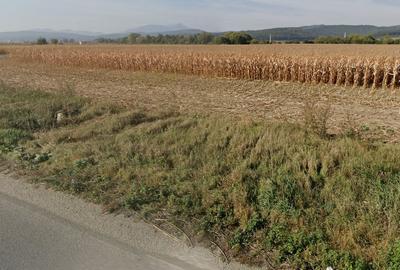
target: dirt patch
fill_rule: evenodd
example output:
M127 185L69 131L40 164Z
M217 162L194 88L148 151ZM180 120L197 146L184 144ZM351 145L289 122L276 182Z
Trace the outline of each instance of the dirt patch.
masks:
M369 137L384 139L386 141L395 142L399 140L400 122L400 96L398 92L390 90L379 90L373 91L360 88L350 88L321 85L304 85L296 83L284 83L208 78L172 74L138 73L102 69L72 68L22 63L10 58L0 62L1 80L7 84L18 86L26 86L51 91L72 89L81 95L120 103L127 106L134 105L146 108L172 108L184 112L219 112L242 117L254 117L272 120L295 122L303 121L305 104L309 102L331 107L331 116L328 122L329 132L336 133L348 128L366 131Z

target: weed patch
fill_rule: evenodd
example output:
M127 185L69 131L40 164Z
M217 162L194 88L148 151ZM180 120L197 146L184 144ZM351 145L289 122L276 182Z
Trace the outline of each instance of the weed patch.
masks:
M285 263L296 269L325 269L329 266L339 269L397 269L399 264L400 180L400 146L360 140L355 136L327 137L324 131L325 119L318 123L315 133L300 125L246 120L217 115L184 115L174 112L130 110L106 104L95 104L88 100L74 97L63 104L61 97L37 92L19 92L0 89L1 104L17 111L23 107L33 112L32 122L26 114L9 114L3 110L1 116L0 145L19 149L21 165L34 170L38 181L45 182L57 189L78 195L112 210L127 209L138 211L147 217L181 221L193 237L207 237L222 247L226 254L247 263L262 263L267 260L278 268ZM61 125L54 121L55 115L60 109L68 116L69 121ZM50 105L38 106L39 101Z

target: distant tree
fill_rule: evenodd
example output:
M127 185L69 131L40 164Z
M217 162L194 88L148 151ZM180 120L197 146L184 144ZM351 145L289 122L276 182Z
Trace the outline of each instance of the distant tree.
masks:
M102 43L110 43L133 44L212 44L210 43L219 44L255 44L259 42L254 39L249 35L245 33L228 33L223 36L219 36L217 37L210 33L204 32L193 35L164 35L160 34L156 36L151 35L147 35L143 36L139 34L132 33L125 37L117 39L98 38L95 42Z
M214 38L213 43L216 44L253 44L257 43L257 40L255 39L250 35L244 32L229 32L227 33L226 33L222 36L218 36Z
M59 44L59 40L57 39L52 39L51 38L50 43L55 45L58 44Z
M376 39L373 36L369 35L365 36L361 35L352 35L345 39L346 44L347 43L354 44L373 44L377 43Z
M41 37L39 38L38 38L36 43L39 45L45 45L49 43L47 41L46 38Z
M118 40L110 39L102 37L95 40L97 41L95 42L100 43L127 43L125 42L123 41L125 40L119 40L121 41Z
M250 44L253 39L254 38L250 35L246 33L242 32L237 32L230 34L230 37L232 44Z
M70 43L74 43L77 42L73 39L70 39L64 38L63 40L62 38L62 43L66 44Z
M315 43L324 44L341 44L346 43L344 38L336 36L322 36L315 39Z
M204 32L203 32L196 35L195 36L196 43L201 44L208 44L212 43L213 39L214 39L214 35L210 33Z
M127 43L130 44L136 44L137 42L138 37L140 37L140 34L132 33L128 35L127 39Z
M229 32L225 34L224 37L229 40L229 44L250 44L253 39L254 38L250 35L244 32Z
M352 35L345 38L334 36L322 36L315 39L315 43L330 44L378 44L383 42L376 39L376 38L371 35Z
M383 45L384 44L395 44L396 42L397 41L390 36L387 35L383 37L381 41Z
M214 44L230 44L230 40L224 36L218 36L214 38L213 41Z

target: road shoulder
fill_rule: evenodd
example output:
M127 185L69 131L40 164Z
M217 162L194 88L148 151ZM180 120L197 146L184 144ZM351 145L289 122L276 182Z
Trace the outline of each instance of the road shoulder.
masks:
M183 241L178 241L159 231L151 225L132 217L128 217L120 214L118 215L106 214L102 211L101 207L84 201L71 195L66 194L47 189L42 185L35 185L27 183L27 181L8 173L0 170L0 196L14 203L27 207L33 211L37 211L46 216L90 234L95 237L126 250L131 250L137 253L148 254L179 265L184 269L246 269L238 264L225 265L209 251L207 249L200 247L191 248L185 245Z

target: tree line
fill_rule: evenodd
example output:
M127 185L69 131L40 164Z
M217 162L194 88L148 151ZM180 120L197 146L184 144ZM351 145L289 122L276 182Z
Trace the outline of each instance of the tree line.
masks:
M76 43L76 40L72 39L55 39L57 38L48 39L41 37L36 40L36 44L41 45L53 44L54 45L61 44Z
M162 34L154 36L150 35L144 35L132 33L125 37L116 39L106 38L100 38L94 41L96 43L133 44L214 44L267 44L267 41L259 41L249 34L245 32L228 32L220 35L204 32L192 35L162 35ZM331 36L323 36L319 37L314 40L302 41L274 41L271 43L288 43L305 43L328 44L400 44L400 38L396 38L389 36L385 36L379 39L371 35L351 35L347 37ZM52 44L77 43L73 40L63 39L65 40L39 38L36 43L41 45Z
M321 36L314 40L314 43L321 44L400 44L400 39L398 38L394 38L390 36L385 36L382 38L378 39L371 35L351 35L347 37L329 36Z
M252 44L257 42L252 36L244 32L229 32L222 35L215 35L211 33L204 32L193 35L162 35L162 34L154 36L150 35L142 35L133 33L124 38L116 39L99 38L95 42L102 43L109 43L132 44Z

